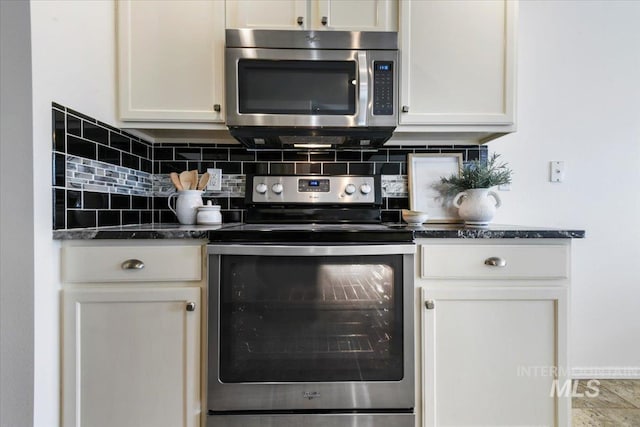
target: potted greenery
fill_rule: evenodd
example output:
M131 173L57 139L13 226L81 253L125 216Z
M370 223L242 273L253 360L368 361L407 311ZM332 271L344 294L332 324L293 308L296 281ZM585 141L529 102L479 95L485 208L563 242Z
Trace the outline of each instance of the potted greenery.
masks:
M500 155L495 153L485 162L477 160L467 163L458 175L454 174L448 177L442 177L440 188L447 196L453 196L453 205L458 208L458 214L465 224L471 226L487 226L493 218L496 208L501 207L501 201L497 193L490 189L496 186L511 183L512 170L506 164L498 160ZM488 197L493 197L494 202Z

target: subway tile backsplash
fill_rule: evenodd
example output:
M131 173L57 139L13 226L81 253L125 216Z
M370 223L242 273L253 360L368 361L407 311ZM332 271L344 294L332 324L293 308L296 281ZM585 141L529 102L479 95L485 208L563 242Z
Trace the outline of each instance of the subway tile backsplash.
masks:
M71 109L54 103L52 110L53 140L52 145L53 178L53 229L62 229L147 223L152 221L153 197L153 164L150 158L150 144L147 142Z
M383 191L383 221L400 222L400 210L409 207L407 183L407 155L414 153L462 153L465 161L487 158L487 146L456 145L385 147L377 151L338 151L307 152L296 150L277 150L249 151L236 144L150 143L128 133L53 102L52 115L53 130L52 151L53 175L52 179L53 225L55 229L151 223L176 223L176 218L167 205L167 197L175 190L168 177L169 173L196 169L203 174L208 167L222 169L222 190L218 192L207 192L202 196L205 201L210 199L221 205L224 223L242 221L245 215L244 194L247 174L381 174Z

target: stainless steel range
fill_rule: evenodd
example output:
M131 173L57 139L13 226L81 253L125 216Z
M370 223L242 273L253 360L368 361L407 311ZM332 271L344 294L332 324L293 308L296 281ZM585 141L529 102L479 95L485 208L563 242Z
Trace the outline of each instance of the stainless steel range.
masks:
M387 227L380 223L380 182L377 176L250 176L247 181L248 224L222 228L214 233L209 248L208 394L208 426L336 426L414 427L413 258L415 251L411 232Z

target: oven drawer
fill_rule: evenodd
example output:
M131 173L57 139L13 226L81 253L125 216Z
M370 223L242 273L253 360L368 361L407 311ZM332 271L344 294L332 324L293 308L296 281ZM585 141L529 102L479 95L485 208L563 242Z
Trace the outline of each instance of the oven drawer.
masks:
M174 244L160 244L153 242L121 245L121 244L96 243L92 244L65 244L62 249L62 281L68 283L129 282L199 281L202 277L202 244L184 241Z
M420 277L424 279L553 279L569 278L569 247L561 244L473 244L463 243L442 244L434 243L420 245L420 258L421 262Z
M318 414L268 414L246 415L213 415L208 417L207 427L286 427L343 427L364 426L387 427L415 427L415 415L411 413L340 414L335 412Z

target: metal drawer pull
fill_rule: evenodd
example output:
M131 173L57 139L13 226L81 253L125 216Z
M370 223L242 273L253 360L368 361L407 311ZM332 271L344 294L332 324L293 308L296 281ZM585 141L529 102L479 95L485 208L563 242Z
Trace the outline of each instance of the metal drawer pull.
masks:
M495 267L505 267L507 263L506 264L506 260L500 257L489 257L491 258L487 258L484 262L485 265Z
M297 24L301 26L304 24L304 18L301 16L300 15L297 19Z
M324 27L325 26L328 24L328 20L327 16L323 16L321 19L321 23Z
M428 300L426 301L425 302L425 307L430 310L435 308L435 302L432 300Z
M187 302L186 307L186 311L192 312L195 311L196 307L196 303L194 302Z
M121 264L121 268L124 270L140 270L144 269L145 265L141 260L135 259L128 259Z
M221 105L219 104L214 104L213 108L215 112L220 112L221 110Z

